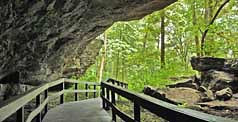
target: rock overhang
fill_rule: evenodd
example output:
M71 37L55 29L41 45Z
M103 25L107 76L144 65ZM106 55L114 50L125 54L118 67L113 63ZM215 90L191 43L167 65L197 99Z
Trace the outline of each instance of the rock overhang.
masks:
M20 1L1 1L0 4L0 62L0 74L6 75L6 74L14 72L19 72L20 82L27 84L31 84L36 85L42 82L48 82L62 77L65 67L67 59L82 55L88 44L109 27L116 21L126 21L139 19L155 11L162 9L177 1L175 0L53 0L31 1L30 0Z

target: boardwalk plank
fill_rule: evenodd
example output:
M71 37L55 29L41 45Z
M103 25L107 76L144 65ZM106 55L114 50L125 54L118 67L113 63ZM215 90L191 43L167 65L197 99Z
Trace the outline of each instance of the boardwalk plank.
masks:
M111 122L112 118L111 117L101 106L101 99L99 98L95 98L97 99L92 99L75 102L66 103L58 106L57 107L50 110L49 110L44 119L43 122Z

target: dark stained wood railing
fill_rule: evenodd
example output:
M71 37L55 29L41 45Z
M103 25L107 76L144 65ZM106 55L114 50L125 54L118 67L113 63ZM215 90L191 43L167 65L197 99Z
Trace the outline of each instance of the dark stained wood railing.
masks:
M85 96L88 97L88 93L92 92L96 98L96 94L97 90L96 87L101 85L101 97L103 101L102 103L105 110L112 110L112 120L115 121L117 116L123 120L127 122L141 122L141 108L146 109L155 114L171 122L235 122L235 121L228 119L211 115L196 111L184 108L178 107L176 105L170 104L160 100L153 98L149 96L143 95L136 93L127 90L128 84L118 81L109 78L106 82L101 82L101 84L96 83L92 82L80 82L76 80L64 79L64 78L59 80L45 84L33 89L26 93L22 95L13 98L6 101L2 104L0 104L0 122L4 121L6 119L15 113L16 113L16 122L30 122L35 119L37 122L41 122L43 117L47 113L48 109L48 102L56 97L60 97L60 103L63 104L64 102L64 93L74 93L76 102L78 99L78 93L85 93ZM134 104L134 116L132 117L123 112L117 108L116 103L116 94L125 98L133 102ZM34 99L36 99L36 108L26 117L24 117L25 113L24 106L30 102ZM60 85L61 90L60 91L50 96L48 94L49 89ZM74 90L65 90L64 83L70 83L75 85ZM85 90L78 90L78 83L85 84ZM93 86L93 90L90 90L90 86Z
M93 93L95 98L98 91L97 91L96 87L101 85L99 83L91 82L80 82L76 80L74 80L62 78L62 79L42 85L31 90L22 95L14 97L13 98L6 101L3 102L5 103L0 104L0 122L4 121L6 119L15 113L16 113L16 122L30 122L35 119L36 121L37 122L41 122L43 117L47 113L48 109L48 102L53 99L57 97L60 97L60 104L64 104L64 93L74 93L75 95L75 101L79 100L78 99L78 93L86 93L86 97L88 97L88 93L92 92ZM24 117L25 113L24 106L30 102L35 99L36 99L36 109L33 110L28 116L29 117ZM53 87L57 86L60 85L61 90L51 96L48 96L48 90ZM66 83L70 83L75 85L74 90L65 90L64 84ZM85 84L85 90L78 90L78 84ZM93 86L93 90L88 89L91 86ZM44 99L41 98L42 94L44 95ZM44 115L41 114L44 113Z
M126 89L119 86L118 87L118 82L120 81L116 81L112 79L109 79L105 82L101 82L101 97L103 101L102 103L105 110L112 110L112 121L116 122L116 117L118 116L119 117L126 122L140 122L141 120L141 108L147 109L149 111L168 121L173 122L236 122L236 121L204 113L196 111L190 109L182 108L172 104L153 98L149 96L132 92ZM121 111L116 105L115 98L115 94L116 94L125 98L133 102L134 104L134 117L132 117Z

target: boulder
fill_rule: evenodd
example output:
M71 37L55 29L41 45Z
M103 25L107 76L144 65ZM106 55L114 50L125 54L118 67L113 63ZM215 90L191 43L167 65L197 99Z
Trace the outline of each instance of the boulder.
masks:
M206 57L192 57L190 63L191 61L191 64L194 70L196 70L202 72L210 70L214 70L227 72L233 74L237 74L238 72L238 60L236 59L226 59L222 58Z
M204 86L200 86L198 89L198 91L202 92L201 93L201 100L202 102L206 102L211 101L215 99L214 96L213 92L205 87Z
M161 100L169 102L168 98L167 100L166 97L166 96L164 92L160 90L158 90L150 86L145 86L143 92L145 94L153 97ZM174 103L170 101L170 103L173 103L174 105Z
M194 70L201 71L207 71L211 69L215 69L218 70L222 68L225 64L225 62L226 60L222 58L205 57L192 57L190 63L191 61L191 64Z
M201 100L203 102L207 102L215 100L215 98L213 92L210 90L206 90L206 91L202 93Z
M144 94L145 94L156 98L170 103L178 105L181 104L186 103L188 105L192 105L200 101L201 97L200 92L196 90L191 88L173 88L169 88L158 90L155 89L150 87L145 87L144 92L143 90Z
M238 74L238 59L227 59L225 63L225 65L223 69L223 71L224 71L234 74L238 75L237 72Z
M238 79L236 75L228 73L223 71L209 70L210 71L203 72L202 75L202 86L203 86L213 91L214 92L224 89L228 87L230 87L234 93L238 92Z
M186 87L182 88L183 87L179 88L170 88L163 92L167 93L166 94L166 98L171 99L169 100L174 101L178 103L185 103L190 106L200 101L201 97L201 95L199 91L191 88L184 88Z
M215 93L216 99L221 100L227 100L231 99L233 94L231 89L230 88L227 88L223 89L219 91L218 91Z
M199 84L195 82L196 80L196 78L191 78L187 79L184 80L180 81L179 81L173 84L168 85L165 87L173 88L186 87L194 89L198 89L199 88Z
M206 92L207 90L208 89L204 86L200 86L198 89L198 91L202 92Z

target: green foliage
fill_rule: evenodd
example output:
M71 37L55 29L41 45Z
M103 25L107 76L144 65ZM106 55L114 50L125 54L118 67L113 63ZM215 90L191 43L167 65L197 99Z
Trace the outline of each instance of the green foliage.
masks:
M77 77L72 77L72 79L77 79L81 81L91 81L96 82L97 81L96 74L96 70L94 69L98 68L94 66L96 65L92 65L87 71L84 75L79 78Z
M166 34L165 38L166 50L166 67L161 70L160 54L160 12L156 12L142 19L129 22L120 22L116 23L107 30L107 43L106 62L103 75L103 80L109 77L128 82L129 84L129 88L137 91L141 91L145 85L149 85L159 87L163 87L172 82L171 77L189 76L195 73L189 64L190 57L197 55L198 51L197 46L201 46L195 43L195 37L197 36L200 42L202 34L209 27L209 31L206 40L204 49L206 56L221 57L231 57L233 58L238 57L238 1L232 0L229 3L215 21L213 25L208 26L208 24L223 1L212 1L209 5L212 9L212 16L208 18L204 17L206 8L205 1L189 0L180 0L171 6L165 9L165 16ZM102 56L104 53L102 50L100 54L97 58L97 62L89 68L87 72L80 80L97 81L98 77L98 74Z

